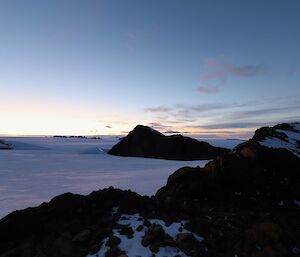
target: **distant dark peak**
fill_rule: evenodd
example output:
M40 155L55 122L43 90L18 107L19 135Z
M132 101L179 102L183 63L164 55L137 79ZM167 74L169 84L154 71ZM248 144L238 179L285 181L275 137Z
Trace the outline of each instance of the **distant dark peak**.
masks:
M131 132L143 131L148 132L154 133L162 135L163 134L158 131L148 126L141 125L137 125Z
M141 157L162 159L181 160L205 160L214 158L221 153L228 152L228 149L221 148L212 146L208 143L199 141L195 139L183 136L179 134L167 136L159 132L148 126L138 125L124 138L115 145L108 153L112 155L123 156Z

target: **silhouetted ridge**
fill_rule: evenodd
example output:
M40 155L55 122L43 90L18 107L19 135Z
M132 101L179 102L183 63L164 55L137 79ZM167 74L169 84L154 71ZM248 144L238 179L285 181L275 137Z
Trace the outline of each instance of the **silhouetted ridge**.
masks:
M183 160L199 160L212 159L221 153L228 152L228 149L212 146L208 143L180 135L181 134L166 136L159 132L147 126L138 125L125 137L113 147L108 153L112 155L123 156L145 157L162 159Z

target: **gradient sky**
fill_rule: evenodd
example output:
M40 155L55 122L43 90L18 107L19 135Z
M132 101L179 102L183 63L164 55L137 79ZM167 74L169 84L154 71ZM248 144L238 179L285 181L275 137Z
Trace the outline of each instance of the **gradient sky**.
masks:
M205 137L247 137L258 127L286 121L300 121L300 0L248 0L225 1L161 0L111 0L107 1L85 0L2 0L0 4L0 115L1 119L0 134L33 134L37 135L58 134L119 134L130 130L137 124L147 124L162 131L172 130L197 133Z

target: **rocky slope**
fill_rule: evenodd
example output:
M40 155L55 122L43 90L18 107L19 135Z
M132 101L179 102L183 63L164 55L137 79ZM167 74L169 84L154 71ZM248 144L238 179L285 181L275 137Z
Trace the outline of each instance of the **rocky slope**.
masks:
M220 155L215 159L207 164L203 169L189 168L182 168L170 176L166 187L175 184L178 179L181 189L187 180L187 188L190 192L189 198L194 194L198 196L225 200L231 197L237 193L248 197L265 198L280 202L286 199L300 199L299 191L300 187L299 181L300 175L299 141L295 138L300 137L299 123L293 124L280 124L270 128L265 127L257 130L253 138L237 146L232 152ZM176 195L180 190L176 188L176 192L170 192L170 195ZM279 144L271 144L270 142L282 142ZM162 188L158 194L162 193L166 188ZM285 142L289 147L283 147Z
M254 144L258 144L270 148L280 149L284 149L289 151L298 157L300 157L300 123L282 123L284 124L279 124L273 127L263 127L257 130L253 138L246 142L247 145ZM241 144L240 147L244 147Z
M43 257L66 256L78 257L89 256L120 256L190 256L221 257L269 257L300 256L300 160L293 148L269 147L263 144L266 139L291 141L288 127L293 127L293 140L298 133L297 124L282 124L271 128L264 128L257 130L253 138L237 147L234 151L222 154L202 168L185 167L178 170L169 177L166 186L158 190L154 197L142 197L135 193L111 188L98 191L86 196L75 195L68 193L57 197L41 206L11 213L0 221L0 256L39 256Z
M124 138L113 147L108 153L113 155L143 157L164 159L181 160L203 160L212 159L222 153L230 151L226 149L212 146L208 143L199 141L191 138L180 135L176 135L166 136L155 130L146 126L138 125Z

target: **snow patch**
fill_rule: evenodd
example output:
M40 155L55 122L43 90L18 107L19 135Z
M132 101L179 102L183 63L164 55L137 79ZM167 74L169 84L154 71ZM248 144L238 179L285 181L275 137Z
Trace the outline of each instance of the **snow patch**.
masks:
M135 230L140 226L143 225L144 219L138 214L131 215L123 214L119 220L117 224L129 226L133 229L134 233L133 237L129 238L125 235L121 235L117 229L113 229L113 235L118 237L121 241L119 247L122 251L126 251L126 254L133 257L138 256L149 257L153 256L153 252L150 249L150 247L144 247L141 243L146 230L149 228L143 227L144 228L140 231ZM153 224L158 224L162 226L166 234L170 235L175 241L177 234L182 233L192 233L198 241L202 241L204 239L197 234L187 230L184 226L187 221L175 222L167 226L163 220L157 219L149 219L149 222ZM166 247L160 247L159 253L155 253L155 257L173 256L177 255L182 257L186 257L187 255L177 248L168 246ZM86 256L88 257L105 256L105 251L109 250L109 246L106 246L108 239L107 237L103 242L102 246L98 253L91 255ZM114 207L111 212L115 214L118 208Z
M298 131L298 132L287 130L277 129L274 131L285 134L287 136L286 141L276 137L268 137L263 140L259 142L262 146L265 146L271 148L284 148L288 150L298 157L300 157L300 143L299 145L300 139L300 124L296 123L292 123L290 124L293 128L294 129Z

